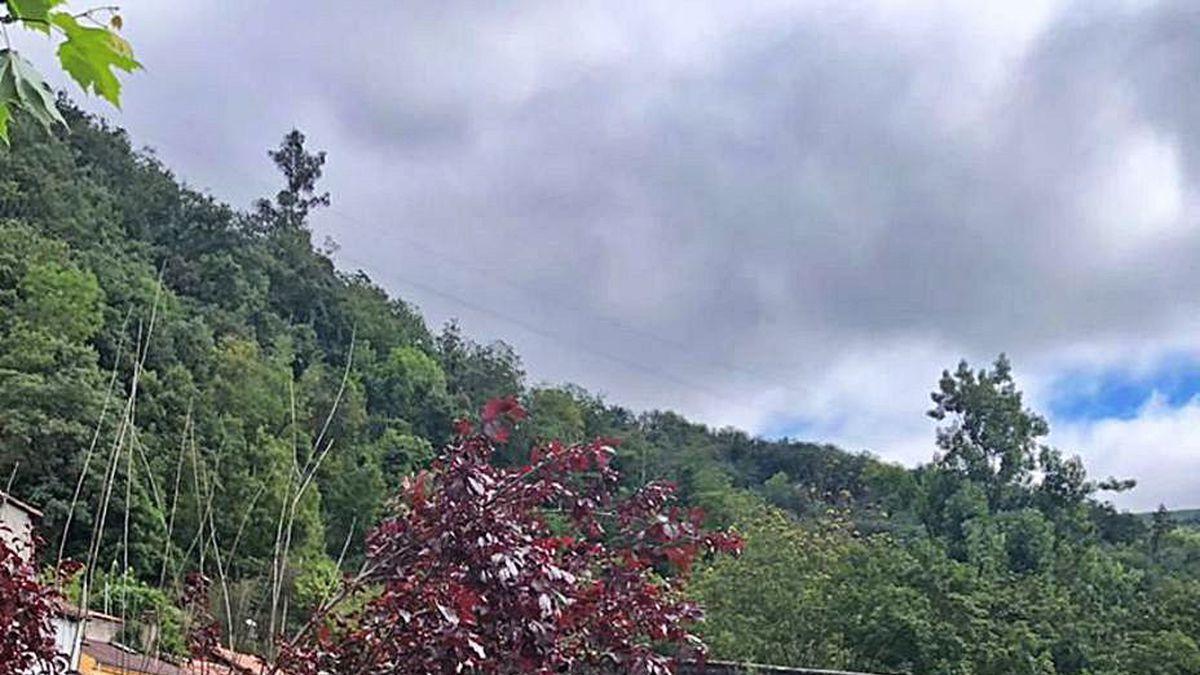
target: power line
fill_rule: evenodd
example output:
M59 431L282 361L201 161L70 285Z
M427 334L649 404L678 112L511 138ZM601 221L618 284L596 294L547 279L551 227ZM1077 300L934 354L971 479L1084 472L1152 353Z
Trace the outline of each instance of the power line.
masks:
M666 371L579 343L563 336L544 330L526 321L463 298L457 295L399 275L392 273L390 281L396 281L455 303L476 312L482 313L516 326L537 336L563 344L576 350L586 352L624 367L641 375L649 374L687 388L700 391L723 403L740 406L745 404L736 404L724 394L705 385L683 379ZM347 260L360 264L365 263L350 256L342 256Z
M550 298L532 288L526 283L515 282L501 276L502 272L495 268L485 267L441 251L415 238L398 233L394 230L388 230L386 235L375 239L397 239L408 245L416 247L459 268L465 268L480 274L490 275L492 280L535 298L542 304L573 312L615 327L632 335L655 341L665 346L684 351L695 351L692 347L684 343L629 324L613 316ZM707 363L751 378L774 381L776 385L784 387L790 386L769 375L732 363L702 357ZM328 214L368 229L369 224L356 217L330 209L325 209Z
M486 314L538 336L617 364L642 375L650 375L693 390L700 391L723 403L741 407L746 404L732 401L728 396L707 385L687 380L665 370L614 354L542 329L523 319L476 303L449 292L389 271L390 279L480 313ZM458 267L470 270L536 299L541 303L581 315L616 327L629 333L683 351L694 351L691 347L678 341L626 323L616 318L551 299L524 284L504 278L499 270L488 268L447 253L413 237L388 230L390 236ZM774 385L785 388L789 385L764 374L738 365L706 358L709 364L759 380L773 381ZM323 213L368 231L372 228L371 224L357 217L327 206ZM271 192L279 188L246 170L234 168L232 173ZM337 257L355 264L361 269L373 269L371 264L339 251ZM373 272L373 276L380 278L379 272Z

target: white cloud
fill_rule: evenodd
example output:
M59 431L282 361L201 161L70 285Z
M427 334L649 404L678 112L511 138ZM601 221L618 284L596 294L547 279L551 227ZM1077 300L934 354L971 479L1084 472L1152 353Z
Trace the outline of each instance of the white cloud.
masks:
M1090 206L1091 220L1100 230L1100 243L1117 265L1136 263L1141 255L1184 241L1196 226L1194 221L1183 218L1186 184L1182 173L1180 153L1177 145L1150 132L1132 135L1114 144L1110 163L1100 167L1096 188L1081 193L1081 198Z
M1194 399L1184 405L1173 408L1156 395L1139 412L1135 418L1127 420L1114 419L1077 423L1061 423L1055 426L1050 440L1066 450L1079 450L1093 477L1135 477L1139 484L1134 490L1115 496L1114 501L1120 506L1140 511L1154 510L1161 502L1172 508L1200 508L1200 399Z

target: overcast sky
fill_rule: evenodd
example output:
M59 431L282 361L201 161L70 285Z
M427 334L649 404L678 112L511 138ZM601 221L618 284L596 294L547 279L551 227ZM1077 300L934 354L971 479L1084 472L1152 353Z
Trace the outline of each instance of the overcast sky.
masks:
M1129 508L1200 507L1200 6L1195 2L908 2L586 1L556 2L196 2L127 0L125 28L147 70L128 79L123 112L88 102L156 151L183 179L239 206L278 184L264 151L295 125L330 154L325 178L334 206L315 220L316 240L335 239L343 268L361 268L390 291L421 307L433 327L454 316L478 339L501 338L516 345L535 381L572 381L634 408L672 408L710 424L840 444L911 464L931 457L933 426L922 415L939 372L964 357L981 365L1005 350L1033 404L1051 417L1053 443L1084 456L1093 474L1138 477L1141 486L1117 500ZM34 39L26 49L51 53Z

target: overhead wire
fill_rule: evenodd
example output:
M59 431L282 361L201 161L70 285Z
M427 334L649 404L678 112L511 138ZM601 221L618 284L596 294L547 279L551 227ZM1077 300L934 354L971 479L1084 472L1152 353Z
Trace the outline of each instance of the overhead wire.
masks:
M458 294L389 270L379 270L377 265L353 256L342 249L330 254L334 259L352 263L372 278L400 284L457 305L478 314L482 314L514 326L530 334L613 363L642 376L655 378L702 393L715 401L740 408L747 405L708 385L682 377L656 366L603 350L541 327L528 320L465 298ZM696 359L694 348L685 343L627 323L617 318L553 299L523 283L506 278L501 270L490 268L448 253L417 238L403 234L394 228L387 231L387 237L417 248L460 269L466 269L523 294L545 306L551 306L583 317L589 320L610 325L631 335L656 342L684 353L692 352L692 362L720 368L758 382L770 381L772 386L786 389L792 386L774 377L739 365L708 358ZM325 206L320 213L354 226L361 231L372 232L373 224L332 206ZM280 188L244 169L233 168L226 171L246 181L259 186L272 194ZM169 147L149 137L149 142L161 147Z

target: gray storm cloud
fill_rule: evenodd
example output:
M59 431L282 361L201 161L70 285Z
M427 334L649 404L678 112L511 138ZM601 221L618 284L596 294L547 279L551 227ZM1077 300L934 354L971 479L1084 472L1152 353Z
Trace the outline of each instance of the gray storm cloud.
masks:
M240 205L274 185L263 151L294 124L330 153L328 179L335 205L314 226L339 241L343 266L364 268L382 285L423 307L434 322L458 315L476 335L503 337L516 344L538 379L572 380L636 407L672 407L714 423L777 431L794 423L800 432L912 462L929 456L932 436L920 413L939 369L964 356L983 359L1007 350L1035 386L1080 353L1115 362L1150 345L1194 348L1200 273L1196 199L1200 157L1200 8L1189 2L1041 4L983 14L972 4L905 9L879 4L711 3L324 3L300 0L289 3L148 3L125 10L131 36L150 72L130 80L122 123L192 182ZM1111 431L1065 434L1071 441L1121 437ZM1105 469L1155 470L1098 456ZM1180 499L1197 486L1174 483L1161 496Z

